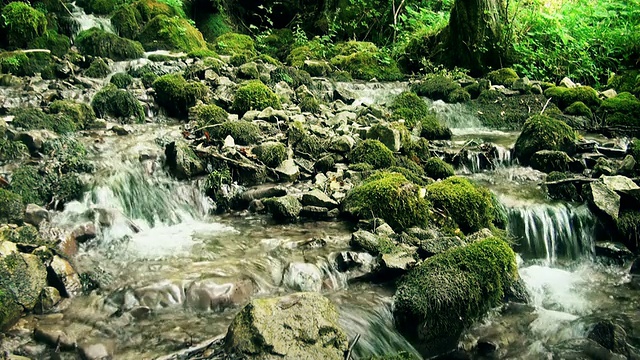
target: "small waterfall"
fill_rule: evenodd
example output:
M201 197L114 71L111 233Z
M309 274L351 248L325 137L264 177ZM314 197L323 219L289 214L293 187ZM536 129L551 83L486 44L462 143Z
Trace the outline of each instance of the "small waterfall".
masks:
M356 98L352 105L354 106L389 103L398 95L404 91L409 90L408 84L403 82L389 83L366 83L344 82L338 82L335 86L338 91L343 91Z
M526 257L532 258L543 259L549 264L554 263L558 258L562 258L575 260L587 256L591 256L594 250L596 219L586 205L573 205L561 203L553 204L539 204L527 203L514 206L506 205L508 217L508 228L509 232L519 244L516 248Z
M458 131L455 129L464 129L464 133L470 133L472 134L476 131L472 129L481 129L483 126L478 118L466 104L449 104L439 100L430 103L431 110L435 112L439 120L443 122L447 127L451 128L454 134L458 135Z
M111 24L110 18L101 16L97 16L93 14L86 14L83 9L77 6L74 1L70 6L70 10L74 19L78 22L79 26L78 32L84 31L94 27L99 28L105 31L109 32L114 33L114 30Z

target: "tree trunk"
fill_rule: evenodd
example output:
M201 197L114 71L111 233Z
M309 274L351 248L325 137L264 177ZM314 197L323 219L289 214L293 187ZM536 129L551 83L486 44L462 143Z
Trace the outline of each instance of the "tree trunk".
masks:
M450 15L449 25L446 31L446 55L450 64L471 70L472 74L484 74L490 69L496 69L505 66L508 49L504 28L507 23L506 7L503 0L456 0Z

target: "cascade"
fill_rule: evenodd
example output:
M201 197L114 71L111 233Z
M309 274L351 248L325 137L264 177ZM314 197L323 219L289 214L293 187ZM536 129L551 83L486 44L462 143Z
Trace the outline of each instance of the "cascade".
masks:
M84 31L94 27L99 28L105 31L109 32L114 33L114 30L111 24L110 18L107 17L97 16L93 14L88 14L81 8L77 6L75 2L70 5L70 9L73 18L79 23L78 32Z

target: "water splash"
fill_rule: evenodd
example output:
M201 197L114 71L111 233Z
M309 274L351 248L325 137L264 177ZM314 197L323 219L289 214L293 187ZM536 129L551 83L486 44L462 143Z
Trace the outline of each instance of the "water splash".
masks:
M84 10L76 5L75 2L70 5L70 9L72 16L77 22L79 24L78 33L95 27L114 34L114 30L110 20L108 17L98 16L91 14L86 14Z
M477 116L473 112L470 107L464 104L448 104L441 100L430 102L430 108L436 115L440 121L444 123L447 127L451 128L453 133L457 135L465 133L470 133L472 134L488 130L483 128L482 124Z

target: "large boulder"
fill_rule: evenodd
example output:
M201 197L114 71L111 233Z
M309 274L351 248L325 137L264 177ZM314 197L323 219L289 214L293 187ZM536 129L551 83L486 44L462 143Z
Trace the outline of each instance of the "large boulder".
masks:
M263 203L272 215L277 221L286 222L291 222L297 220L298 217L302 208L302 206L296 197L291 195L287 195L282 197L263 199Z
M296 293L287 296L275 298L255 299L242 309L230 325L225 340L225 346L228 352L249 358L260 359L329 359L342 360L348 345L347 336L338 323L338 313L333 305L328 299L317 293Z
M575 153L575 144L576 136L574 130L568 125L563 122L544 115L536 115L528 118L523 127L522 131L515 144L515 155L523 165L528 165L533 154L542 150L552 150L563 151L570 155Z
M465 328L483 317L487 311L501 303L506 291L518 277L515 254L506 242L499 238L492 237L463 247L456 247L444 253L429 258L412 270L401 280L395 295L394 317L398 328L424 352L435 354L455 348L459 337Z

